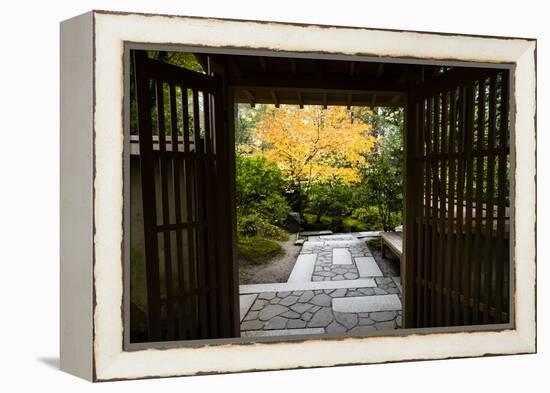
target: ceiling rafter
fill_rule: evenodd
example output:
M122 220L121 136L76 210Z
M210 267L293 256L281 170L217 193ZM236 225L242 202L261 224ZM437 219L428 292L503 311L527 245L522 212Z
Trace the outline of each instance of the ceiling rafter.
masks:
M376 77L379 78L382 76L384 68L384 63L379 63L377 70L377 72Z
M301 93L302 92L298 90L297 93L298 101L300 109L303 109L304 105L303 102L303 98Z
M258 58L260 65L261 68L263 72L268 72L268 68L266 59L262 56L259 56Z
M277 91L271 90L270 93L274 102L275 102L275 107L278 108L280 107L280 104L279 99L276 92Z

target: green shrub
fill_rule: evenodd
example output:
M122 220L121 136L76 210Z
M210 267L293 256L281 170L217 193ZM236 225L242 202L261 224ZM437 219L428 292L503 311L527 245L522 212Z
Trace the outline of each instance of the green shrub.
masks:
M269 222L273 224L282 226L286 221L286 219L290 211L290 208L286 199L286 198L281 195L276 193L272 193L265 198L251 204L250 206L250 210L257 213Z
M360 207L353 210L351 217L355 219L363 222L368 229L364 230L379 230L383 229L383 224L377 208L373 206L368 206L366 207Z
M371 230L369 226L363 222L357 219L350 217L348 217L343 219L343 227L345 232L349 232L366 231Z
M351 210L350 204L353 198L353 190L350 186L341 184L337 182L333 182L328 184L319 184L312 186L308 194L308 199L307 204L308 208L311 212L319 215L338 216L349 214L350 208Z
M282 241L288 240L288 233L282 229L268 222L256 214L250 214L248 215L239 215L237 219L237 232L240 237L248 237L259 236Z
M330 226L333 222L333 218L325 215L323 215L319 217L319 222L324 225Z
M303 213L302 217L305 223L308 224L315 224L317 221L318 216L314 214L308 213Z
M251 156L239 154L236 158L236 184L238 205L246 207L261 200L265 199L270 195L280 193L283 188L284 182L282 175L276 164L261 156Z
M244 259L253 264L264 264L274 257L284 253L281 246L277 243L271 240L256 236L251 237L240 237L237 242L237 250L239 257Z

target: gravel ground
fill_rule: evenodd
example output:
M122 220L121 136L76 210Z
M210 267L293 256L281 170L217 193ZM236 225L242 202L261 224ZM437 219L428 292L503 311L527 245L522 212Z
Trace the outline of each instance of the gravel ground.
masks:
M278 242L283 247L284 255L274 258L264 265L253 265L243 260L239 259L239 284L252 284L275 283L286 282L293 268L302 247L294 245L295 238L295 234L290 234L289 240L284 242Z

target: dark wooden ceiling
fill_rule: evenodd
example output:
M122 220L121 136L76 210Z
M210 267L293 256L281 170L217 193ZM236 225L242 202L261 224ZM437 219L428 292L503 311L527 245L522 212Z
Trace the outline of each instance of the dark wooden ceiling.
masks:
M230 84L234 89L236 102L254 105L258 103L266 104L321 105L367 106L371 107L380 106L403 106L408 85L408 77L411 65L403 64L357 61L325 60L281 57L226 55L222 58L226 65L227 75Z

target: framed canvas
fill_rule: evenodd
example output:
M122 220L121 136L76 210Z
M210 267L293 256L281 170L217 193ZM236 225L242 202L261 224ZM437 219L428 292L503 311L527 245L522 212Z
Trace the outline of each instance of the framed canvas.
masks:
M91 381L114 380L530 353L536 352L536 39L497 37L160 15L93 11L61 22L61 369ZM330 206L301 211L289 179L302 190L329 174L356 185L353 163L365 161L363 168L380 168L382 161L368 162L374 139L372 117L397 115L400 186L395 228L390 223L374 229L365 227L367 206L357 205L354 211L328 218ZM241 187L255 188L251 179L241 179L242 112L255 117L262 110L272 116L255 127L257 140L245 145L278 163L258 178L282 172L286 191L260 215L243 218ZM282 204L300 212L285 215L283 237L289 230L293 256L283 260L291 267L284 279L258 282L243 278L245 246L257 246L268 229L281 232L280 220L257 227ZM287 165L277 160L273 148L280 142L279 154L296 154L315 119L320 119L312 144L326 131L323 160L305 156L310 178L292 178ZM254 227L254 236L243 237L243 223ZM393 255L394 265L385 262L384 251ZM333 226L328 233L318 225L329 221ZM330 194L323 187L319 198Z

